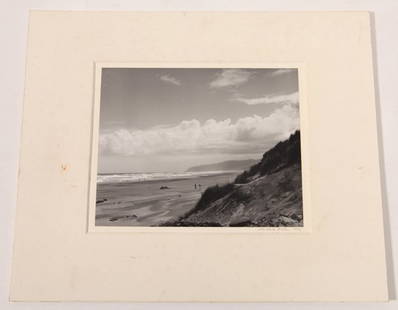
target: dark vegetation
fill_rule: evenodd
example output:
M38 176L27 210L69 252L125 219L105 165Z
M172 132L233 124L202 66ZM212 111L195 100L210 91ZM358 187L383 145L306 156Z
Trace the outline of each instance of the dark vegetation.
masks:
M208 204L223 197L232 191L234 187L234 184L230 183L221 186L217 185L210 187L207 188L202 195L201 198L193 209L184 216L185 217L189 216L191 214L201 210L207 207Z
M252 177L257 175L262 176L276 172L293 164L300 163L301 159L300 144L300 131L296 131L295 133L290 136L287 140L280 142L271 149L264 154L262 160L258 163L254 165L248 170L246 170L241 174L237 176L234 182L236 184L242 184L249 183Z
M235 178L234 182L221 186L218 185L207 188L196 206L191 212L195 212L204 208L210 203L219 199L229 193L234 189L234 184L245 184L250 182L252 177L257 176L262 176L274 173L293 164L300 163L301 159L300 144L300 131L297 131L290 136L287 140L280 142L264 154L262 160L258 163L252 166L250 169L246 170ZM244 197L237 197L244 201ZM236 193L240 193L238 190Z

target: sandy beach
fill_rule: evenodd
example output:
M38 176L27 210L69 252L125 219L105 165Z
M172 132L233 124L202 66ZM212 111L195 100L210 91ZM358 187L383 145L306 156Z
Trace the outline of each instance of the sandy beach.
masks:
M218 184L220 185L232 181L238 173L236 172L226 172L217 174L187 178L167 180L157 180L137 182L101 183L97 184L96 226L157 226L167 221L178 218L193 208L206 188Z

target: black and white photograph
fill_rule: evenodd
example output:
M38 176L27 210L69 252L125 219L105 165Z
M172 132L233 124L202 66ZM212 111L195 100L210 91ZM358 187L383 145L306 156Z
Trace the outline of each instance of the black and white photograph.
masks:
M303 212L300 131L299 75L298 68L153 68L108 67L101 68L100 103L98 149L98 163L95 206L95 226L188 227L303 227Z

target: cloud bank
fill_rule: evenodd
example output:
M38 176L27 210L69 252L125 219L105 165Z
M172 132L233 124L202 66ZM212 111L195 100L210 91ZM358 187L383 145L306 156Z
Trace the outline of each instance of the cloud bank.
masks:
M261 117L257 115L241 118L234 122L229 119L221 121L210 119L202 123L195 119L182 121L174 126L152 128L144 130L132 130L122 129L100 134L100 153L105 154L110 154L126 156L135 156L177 154L205 154L214 153L237 154L245 154L264 153L266 143L279 141L286 138L299 127L298 109L290 104L276 110L270 115L266 117Z
M256 98L243 98L241 97L233 98L234 101L236 101L244 103L248 105L269 104L292 104L297 105L299 101L299 96L298 92L296 92L289 94L285 95L269 96L260 97Z
M166 74L167 75L162 75L160 76L160 80L162 80L164 82L178 86L182 85L181 84L181 82L175 78L171 76Z
M212 88L221 88L226 87L237 86L245 83L251 78L254 73L246 70L240 69L225 69L216 75L215 79L211 81L209 85L211 89Z
M275 76L291 73L296 71L298 69L280 69L273 71L271 74L271 76Z

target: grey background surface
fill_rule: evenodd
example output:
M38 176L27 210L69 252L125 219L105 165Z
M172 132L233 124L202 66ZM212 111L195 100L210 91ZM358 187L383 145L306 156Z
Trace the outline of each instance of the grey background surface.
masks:
M0 309L176 309L342 309L394 309L398 307L396 282L397 274L398 226L398 150L396 134L398 130L397 118L398 114L397 88L398 82L398 42L397 38L398 26L398 1L394 0L230 0L204 0L200 1L190 0L80 0L1 0L0 5L0 28L2 69L0 71L0 129L1 135L0 160ZM374 63L375 61L380 145L385 199L384 206L386 243L391 303L386 304L366 303L308 303L293 304L289 303L271 304L159 304L95 303L9 303L8 300L14 226L17 173L18 169L19 139L21 131L21 125L28 14L28 9L67 10L202 10L245 10L279 11L354 10L373 11Z

